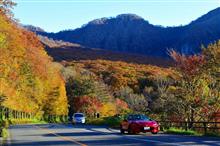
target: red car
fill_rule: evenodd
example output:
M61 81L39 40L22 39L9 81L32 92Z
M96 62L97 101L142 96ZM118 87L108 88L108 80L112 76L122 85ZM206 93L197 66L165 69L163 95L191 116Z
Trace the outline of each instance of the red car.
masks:
M134 115L129 115L125 120L121 122L120 126L120 130L123 135L125 131L128 131L128 133L138 133L142 132L146 133L147 132L151 132L153 134L157 134L159 131L159 124L155 121L152 120L146 116L141 114L132 114Z

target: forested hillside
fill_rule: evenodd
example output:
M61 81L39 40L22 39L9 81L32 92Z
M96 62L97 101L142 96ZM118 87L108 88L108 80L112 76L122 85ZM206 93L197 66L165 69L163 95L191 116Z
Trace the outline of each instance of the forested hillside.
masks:
M56 63L52 62L52 59L48 56L43 47L34 33L25 30L19 26L13 18L10 9L13 5L12 1L6 0L0 2L0 105L19 111L27 112L32 113L40 117L45 114L62 115L67 115L67 100L66 95L65 84L63 79L60 73L60 69Z
M73 114L73 112L83 112L90 116L94 113L100 113L101 116L112 116L116 114L121 114L129 112L148 112L150 109L148 105L155 101L155 99L146 96L148 91L152 92L157 93L157 89L156 86L158 78L169 78L174 80L178 78L178 74L171 69L162 68L154 66L149 65L145 65L131 64L123 62L117 61L93 60L95 61L89 60L88 61L84 61L62 62L63 67L62 72L66 80L66 85L67 93L69 100L70 110Z
M167 120L166 119L188 121L210 121L215 120L214 114L220 110L220 85L219 76L220 70L219 66L220 60L220 42L209 45L209 47L205 49L201 55L186 56L181 55L174 51L170 51L170 55L176 63L175 67L169 68L162 68L157 66L132 64L118 61L105 61L105 60L62 62L63 66L62 72L66 80L67 85L66 88L70 106L74 109L69 109L73 112L82 111L91 115L96 112L101 113L101 116L110 116L116 114L122 114L128 112L146 113L158 119ZM113 112L102 112L108 110ZM110 105L106 103L115 103ZM109 108L104 108L106 106Z

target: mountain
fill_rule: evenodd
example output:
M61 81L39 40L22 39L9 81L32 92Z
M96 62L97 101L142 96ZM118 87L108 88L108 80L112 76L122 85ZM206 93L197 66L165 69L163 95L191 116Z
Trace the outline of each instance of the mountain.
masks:
M107 50L96 48L91 48L83 46L79 44L67 42L60 40L55 40L52 38L48 38L47 36L39 35L38 33L38 38L44 46L45 49L49 56L51 56L56 62L66 61L97 60L121 61L129 63L142 64L149 64L164 67L168 67L173 65L173 61L172 60L167 58L155 57L137 54L128 53L116 51ZM22 25L21 27L30 31L35 32L46 32L42 29L31 25ZM38 31L35 30L40 30Z
M163 57L167 57L167 49L173 49L181 53L186 54L193 54L201 52L201 45L206 45L219 39L220 39L220 8L216 8L218 9L213 10L187 25L183 26L173 27L168 27L156 26L151 24L147 21L140 17L134 14L125 14L119 15L114 18L103 18L94 20L85 25L80 28L73 30L67 30L56 33L49 33L42 31L34 31L41 35L46 36L55 40L62 40L68 42L75 43L91 48L101 48L105 50L117 51L117 52L137 54L152 56Z

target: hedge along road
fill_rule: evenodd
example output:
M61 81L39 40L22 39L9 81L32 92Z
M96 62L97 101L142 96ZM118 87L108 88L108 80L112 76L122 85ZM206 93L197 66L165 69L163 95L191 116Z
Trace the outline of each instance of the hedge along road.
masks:
M198 146L220 146L220 138L206 137L187 136L173 135L161 134L153 135L149 133L145 134L132 135L124 134L126 135L121 135L118 130L110 129L106 127L102 126L82 125L75 125L47 124L35 125L29 124L31 125L19 125L11 126L9 130L10 136L6 144L12 146L49 146L47 145L56 146L95 146L102 145L106 146L111 145L120 146L118 145L125 146L182 146L186 145L191 146L193 145Z

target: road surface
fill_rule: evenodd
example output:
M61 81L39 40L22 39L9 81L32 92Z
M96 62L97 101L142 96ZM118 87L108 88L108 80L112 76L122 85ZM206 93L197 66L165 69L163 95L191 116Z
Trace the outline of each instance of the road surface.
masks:
M154 135L150 134L127 135L129 134L121 135L118 130L110 129L106 127L95 126L87 125L75 125L47 124L43 125L21 125L11 126L9 132L10 130L10 136L8 142L7 140L7 145L12 146L81 146L101 146L99 145L107 146L111 146L109 145L116 146L185 146L183 145L192 146L220 146L220 138L206 137L185 136L175 135L160 134Z

